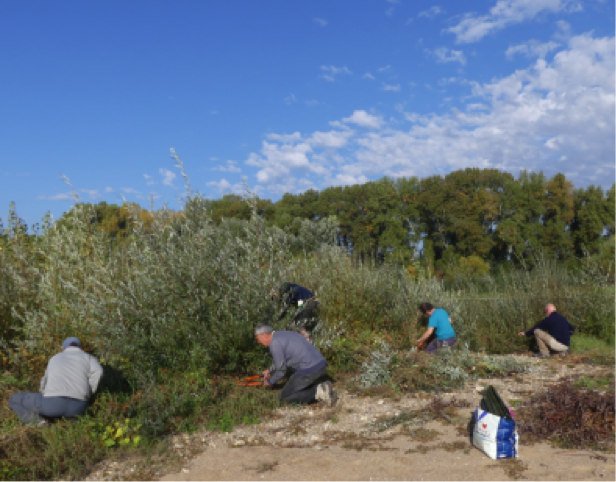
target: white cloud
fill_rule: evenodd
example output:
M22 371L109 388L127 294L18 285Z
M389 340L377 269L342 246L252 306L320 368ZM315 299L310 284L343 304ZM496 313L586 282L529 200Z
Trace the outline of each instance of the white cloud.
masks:
M213 187L217 188L219 194L233 193L236 194L245 194L245 189L243 183L238 183L232 184L224 178L219 181L211 181L206 183L206 186Z
M442 63L454 62L458 62L462 65L466 65L466 57L462 51L458 51L445 47L441 47L431 51L426 49L426 52L434 54L436 56L437 62Z
M388 17L389 16L393 15L393 13L395 10L395 8L393 7L388 8L385 12L385 13Z
M327 20L320 18L313 18L314 22L318 24L319 26L324 27L328 24Z
M363 78L373 80L376 78L370 73L365 73L363 76Z
M290 95L284 98L284 102L288 105L290 105L296 102L296 98L294 94L291 93Z
M219 111L217 110L210 110L210 114L213 115L219 114L218 113Z
M218 157L210 157L209 160L213 161L217 161L219 160Z
M320 104L320 102L316 100L307 100L305 101L306 105L310 106L314 106Z
M113 192L113 189L110 187L106 187L104 191L105 193L109 193Z
M237 166L235 161L231 160L227 160L227 164L228 165L224 166L219 165L218 167L212 169L215 170L233 173L242 173L241 169Z
M295 132L292 134L281 134L271 133L266 136L269 140L285 143L292 143L300 141L302 138L300 132Z
M138 195L136 194L141 194L141 192L136 190L132 188L122 188L119 190L126 194L133 194Z
M399 92L401 89L400 84L390 85L383 83L382 86L382 90L387 91Z
M93 190L81 189L81 192L83 192L89 195L90 199L96 200L94 199L99 199L101 196L98 190Z
M525 43L509 47L505 53L510 60L515 54L522 54L528 57L538 57L543 58L551 51L556 49L561 44L551 41L544 43L535 40L531 40Z
M152 177L146 174L144 174L144 178L146 179L146 184L149 185L153 185L157 183L152 179Z
M383 123L382 118L372 115L368 113L364 110L355 110L351 116L343 119L342 120L343 123L349 123L358 125L364 127L377 129L381 127Z
M383 72L388 71L391 67L392 66L388 65L384 67L382 67L377 69L377 72Z
M329 123L339 129L328 132L314 132L285 144L273 141L264 142L260 152L251 154L246 164L257 166L259 188L272 193L297 192L309 185L326 186L358 183L388 175L424 177L470 167L493 168L517 175L521 169L537 172L542 170L548 177L562 171L577 187L592 184L610 187L615 177L615 53L614 38L597 38L587 34L571 38L566 45L556 48L550 61L540 58L508 75L483 83L464 80L471 90L471 96L459 100L466 105L459 109L453 108L445 114L418 114L397 103L398 116L411 124L407 129L401 129L364 110L357 110L349 117ZM344 129L349 123L369 127L369 131Z
M327 81L334 82L337 75L342 74L346 74L351 75L352 71L349 70L347 66L337 67L332 65L326 66L328 65L323 65L319 68L326 73L319 76Z
M168 170L160 167L159 172L160 174L163 178L162 183L167 186L174 187L173 183L174 178L175 180L176 174L171 171Z
M327 147L340 148L344 146L348 143L348 139L355 133L352 131L338 131L322 132L316 131L308 141L313 146Z
M40 195L37 199L41 200L62 201L70 200L74 200L74 197L70 194L72 193L60 193L52 196L48 196Z
M548 12L554 13L559 12L576 12L583 8L577 0L498 0L486 15L479 15L472 13L465 15L462 22L444 31L455 34L457 43L469 43L478 41L489 34L513 24L531 20L541 13Z
M294 145L290 144L285 144L281 145L264 141L263 142L260 156L252 152L245 164L262 168L257 173L257 179L259 183L269 183L273 181L278 181L283 178L290 177L293 170L310 170L311 164L307 156L312 150L311 146L306 142L302 142Z
M423 17L430 18L430 19L436 17L436 16L445 12L440 6L432 6L432 7L426 10L421 11L417 16L419 18Z

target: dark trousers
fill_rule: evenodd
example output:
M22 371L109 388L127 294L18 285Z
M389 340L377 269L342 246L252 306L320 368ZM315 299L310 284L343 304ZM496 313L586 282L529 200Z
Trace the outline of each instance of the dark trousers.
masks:
M317 319L311 319L316 317L314 312L318 307L318 300L308 300L302 307L301 311L296 314L293 319L291 324L298 329L303 328L310 332L314 329L318 321Z
M436 338L426 346L426 353L436 354L438 349L450 347L454 345L456 341L456 337L452 337L447 339L441 340L437 340Z
M13 394L9 400L9 406L19 417L22 422L26 424L36 424L45 418L75 417L84 413L88 405L87 401L83 401L65 397L43 397L42 393L25 392Z
M317 402L315 397L317 386L320 381L324 376L326 372L326 368L323 368L313 374L303 375L292 374L280 393L279 397L281 401L293 404L309 404Z

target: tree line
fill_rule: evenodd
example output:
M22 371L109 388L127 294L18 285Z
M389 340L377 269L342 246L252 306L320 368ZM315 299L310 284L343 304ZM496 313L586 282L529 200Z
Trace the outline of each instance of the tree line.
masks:
M385 178L363 184L327 188L321 191L309 190L300 194L286 194L277 202L265 199L256 199L252 206L243 196L228 194L219 199L205 199L211 219L218 224L224 219L249 219L254 209L267 223L297 235L304 220L318 220L334 216L338 225L338 244L346 248L352 257L412 265L419 262L425 267L443 271L449 266L473 266L481 271L481 266L507 261L524 264L532 263L538 253L566 262L588 255L613 258L615 211L615 184L607 191L595 185L577 189L562 173L549 178L542 173L522 171L518 177L495 169L468 168L444 175L419 179L415 177ZM92 222L121 242L130 234L136 208L141 223L151 223L150 213L134 205L118 206L102 202L94 206L96 217ZM68 222L70 216L68 212L59 222Z

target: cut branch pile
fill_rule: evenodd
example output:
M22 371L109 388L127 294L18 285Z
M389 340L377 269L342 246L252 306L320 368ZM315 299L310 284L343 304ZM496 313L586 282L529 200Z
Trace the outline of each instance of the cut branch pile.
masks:
M570 379L553 386L545 392L533 396L529 402L522 407L517 418L518 427L521 433L521 441L530 443L547 440L563 448L613 450L614 446L615 420L615 394L613 381L610 389L603 391L590 390L575 387Z

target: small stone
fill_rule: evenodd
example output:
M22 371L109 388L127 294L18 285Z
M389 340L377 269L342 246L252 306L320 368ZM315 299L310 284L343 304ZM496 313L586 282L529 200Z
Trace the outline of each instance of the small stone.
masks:
M235 446L241 446L245 445L246 442L243 440L239 440L234 443Z
M380 400L376 403L378 403L378 405L382 405L384 402L384 400Z
M189 473L189 469L185 468L183 468L182 471L184 473Z

